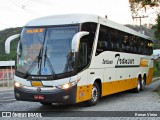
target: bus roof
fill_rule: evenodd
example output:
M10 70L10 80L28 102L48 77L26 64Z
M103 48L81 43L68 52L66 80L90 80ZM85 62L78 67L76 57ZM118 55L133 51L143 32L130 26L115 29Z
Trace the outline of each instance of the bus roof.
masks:
M60 25L75 24L87 22L93 22L98 23L98 22L109 27L122 31L127 33L132 34L136 36L142 37L143 38L152 40L151 38L145 35L139 33L135 31L134 30L120 24L114 22L102 17L96 15L88 14L66 14L64 15L56 15L43 17L32 20L28 22L25 26L47 26Z

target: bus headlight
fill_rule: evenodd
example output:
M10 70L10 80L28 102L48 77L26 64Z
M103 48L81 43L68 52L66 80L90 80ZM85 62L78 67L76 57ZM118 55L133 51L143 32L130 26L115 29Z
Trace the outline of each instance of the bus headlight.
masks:
M22 85L18 82L15 81L14 84L15 87L21 87Z
M56 87L63 89L67 89L77 84L78 81L74 81L74 82L67 83Z
M63 89L68 89L71 85L68 83L63 85L62 86Z

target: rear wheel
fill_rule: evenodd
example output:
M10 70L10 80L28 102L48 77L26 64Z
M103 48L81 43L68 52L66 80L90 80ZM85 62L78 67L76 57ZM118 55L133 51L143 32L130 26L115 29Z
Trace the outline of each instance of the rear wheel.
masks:
M146 82L146 78L145 75L141 81L141 84L140 89L142 92L145 88Z
M88 105L91 106L92 106L96 105L99 100L100 94L100 89L97 83L94 83L93 87L92 88L92 96L90 100L88 101Z

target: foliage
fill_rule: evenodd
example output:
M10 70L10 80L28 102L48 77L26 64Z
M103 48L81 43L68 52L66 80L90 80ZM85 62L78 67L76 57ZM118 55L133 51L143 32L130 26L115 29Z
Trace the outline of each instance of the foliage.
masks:
M156 21L158 23L154 26L155 32L155 37L159 39L160 41L160 14L159 14Z
M160 0L129 0L130 3L136 3L141 5L141 7L146 7L144 6L149 5L151 7L157 6L160 2Z
M129 0L129 2L131 6L130 5L132 13L132 14L137 13L138 10L139 12L139 9L144 8L145 10L145 12L148 6L151 7L158 7L160 4L160 0Z
M154 49L160 49L160 43L154 43Z
M22 28L11 28L7 29L0 31L0 61L15 60L16 54L16 49L18 41L18 39L14 41L12 41L10 47L11 45L11 53L10 54L6 54L5 51L5 42L8 37L15 34L19 34Z
M158 59L156 60L154 60L154 71L153 76L156 77L160 77L160 60Z
M142 30L144 31L144 34L152 38L154 37L154 30L152 29L150 29L144 26L142 26ZM140 26L135 25L131 25L127 24L128 25L124 25L138 32L140 31Z
M129 2L131 6L130 5L132 14L133 17L135 13L137 16L138 11L143 8L144 10L145 8L145 13L147 9L158 7L160 6L160 0L129 0ZM160 40L160 13L157 13L157 18L156 22L157 22L155 26L153 27L154 29L154 34L157 39Z

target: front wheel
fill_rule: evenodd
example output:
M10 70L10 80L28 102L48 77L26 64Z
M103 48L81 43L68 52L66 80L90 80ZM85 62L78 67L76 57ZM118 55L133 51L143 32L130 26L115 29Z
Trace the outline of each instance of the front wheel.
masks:
M88 101L88 105L91 106L92 106L96 105L99 100L100 96L100 89L97 83L94 83L94 84L92 88L92 96L90 100Z

